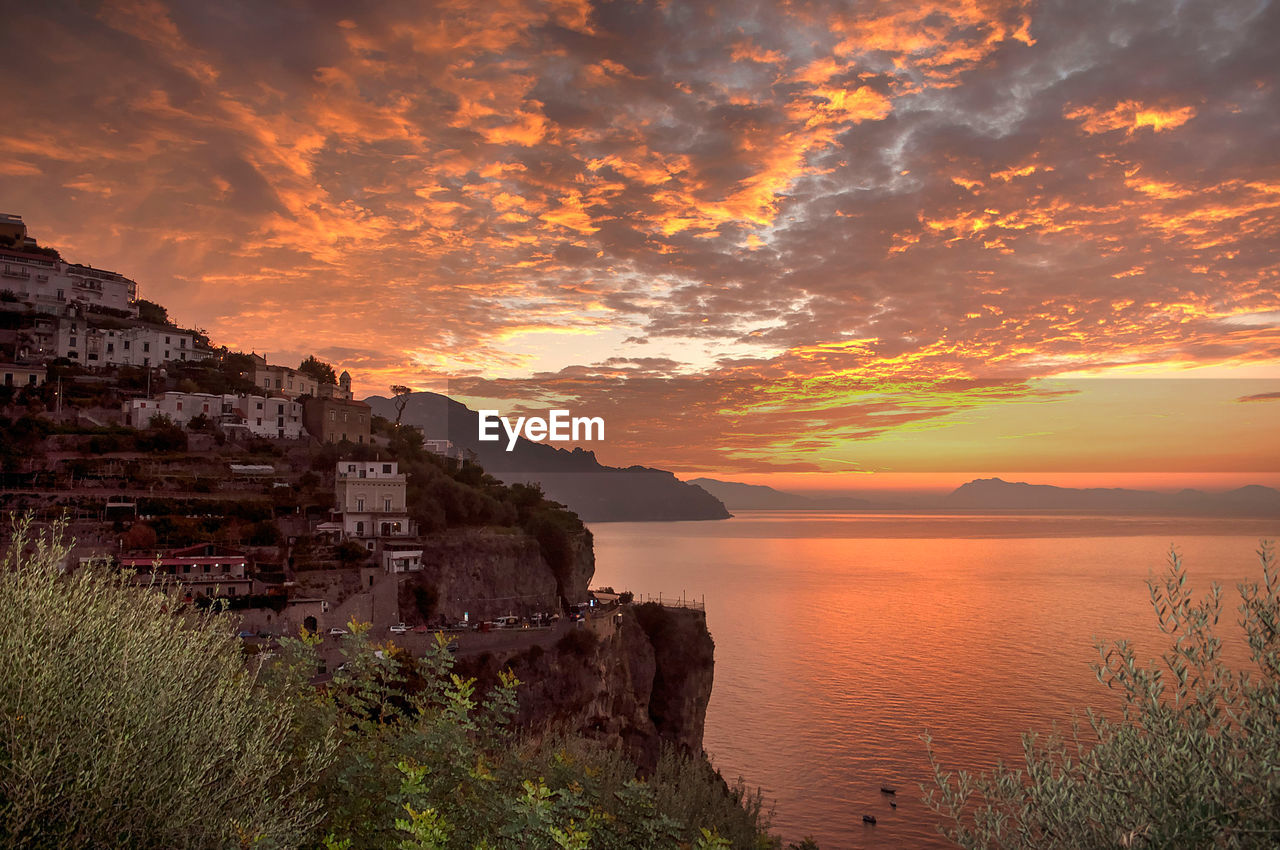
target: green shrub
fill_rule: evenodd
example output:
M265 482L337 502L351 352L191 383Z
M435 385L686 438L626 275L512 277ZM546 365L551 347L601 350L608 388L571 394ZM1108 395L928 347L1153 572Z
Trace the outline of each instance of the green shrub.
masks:
M1086 732L1077 724L1070 737L1024 735L1026 771L998 767L989 775L949 774L934 763L936 787L925 801L946 820L942 832L963 848L1274 848L1280 845L1280 572L1270 545L1261 548L1262 583L1241 584L1240 618L1254 670L1232 670L1221 658L1222 640L1215 633L1221 611L1221 589L1216 584L1202 602L1193 601L1179 555L1171 552L1169 572L1162 582L1149 581L1152 603L1162 632L1172 641L1159 664L1141 665L1127 642L1099 647L1102 661L1095 666L1099 681L1121 694L1122 710L1117 720L1088 711Z
M58 539L34 540L20 526L0 572L0 732L0 842L6 846L70 847L197 848L242 846L293 847L303 839L318 816L315 802L302 793L302 778L321 764L324 746L298 746L292 739L296 711L290 701L259 686L226 622L204 613L174 614L169 595L130 585L118 575L90 567L65 577L59 568L69 549Z

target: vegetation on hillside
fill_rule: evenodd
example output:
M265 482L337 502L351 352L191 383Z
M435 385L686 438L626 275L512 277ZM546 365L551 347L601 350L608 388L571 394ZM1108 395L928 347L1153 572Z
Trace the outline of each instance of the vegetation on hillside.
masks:
M334 367L330 364L317 358L313 355L308 355L300 364L298 368L299 372L315 379L322 384L337 384L338 380Z
M55 539L31 540L21 528L0 572L0 776L0 845L49 847L260 848L564 848L775 847L757 809L746 809L697 760L668 753L648 781L622 755L574 737L537 742L521 738L509 723L520 685L509 676L482 701L472 681L456 676L444 641L418 659L371 640L366 628L354 623L343 647L348 660L322 689L313 685L316 637L285 638L276 657L246 656L225 613L175 605L175 597L131 584L116 573L89 567L66 575L59 567L68 550Z
M1280 845L1280 569L1271 546L1261 548L1262 582L1241 584L1240 620L1253 669L1241 671L1227 666L1222 657L1223 640L1216 632L1222 609L1221 589L1217 585L1198 603L1187 589L1185 569L1175 552L1164 580L1150 582L1151 600L1161 630L1172 642L1159 663L1141 664L1128 642L1100 648L1097 679L1122 696L1122 713L1114 720L1089 711L1086 730L1077 725L1071 736L1024 736L1026 770L998 767L988 775L948 774L934 762L937 787L925 799L945 820L944 833L962 848L1021 848L1047 850L1093 847L1158 848L1274 848Z

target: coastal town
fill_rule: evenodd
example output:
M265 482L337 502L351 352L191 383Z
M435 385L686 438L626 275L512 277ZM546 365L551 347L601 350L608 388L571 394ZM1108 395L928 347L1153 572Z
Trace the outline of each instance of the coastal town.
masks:
M617 594L590 594L591 550L569 539L582 528L572 514L540 503L536 489L523 487L514 506L509 490L480 471L473 456L444 437L383 419L352 395L352 375L312 356L295 367L272 363L263 355L218 349L201 330L177 327L160 304L138 298L137 284L125 275L67 261L32 237L20 215L0 214L0 397L4 418L0 498L6 535L24 516L45 526L62 521L74 542L67 569L103 562L198 605L229 608L248 647L268 647L279 637L309 631L333 644L357 622L379 636L411 647L443 628L464 635L467 649L523 649L585 623L601 630L617 625L612 615L589 617L616 608ZM526 632L520 641L494 634L506 628ZM542 534L511 533L532 521ZM562 563L546 570L548 556Z

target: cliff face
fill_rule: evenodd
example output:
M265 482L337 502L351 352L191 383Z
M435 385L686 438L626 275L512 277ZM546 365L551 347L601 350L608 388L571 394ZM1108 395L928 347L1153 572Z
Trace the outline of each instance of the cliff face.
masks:
M625 608L619 622L610 616L577 627L567 626L557 641L548 648L538 646L507 658L488 655L460 661L461 673L478 677L482 686L493 682L499 669L509 668L520 678L518 724L532 730L568 729L626 749L644 770L653 770L665 742L695 754L701 753L706 710L713 685L713 644L701 612L647 605Z
M458 529L426 538L423 543L422 569L402 576L398 592L400 612L405 622L459 621L466 612L474 621L508 614L523 615L561 610L561 594L570 603L587 600L587 588L594 573L594 557L588 532L577 536L571 546L567 570L555 571L546 561L537 540L523 533L486 529Z

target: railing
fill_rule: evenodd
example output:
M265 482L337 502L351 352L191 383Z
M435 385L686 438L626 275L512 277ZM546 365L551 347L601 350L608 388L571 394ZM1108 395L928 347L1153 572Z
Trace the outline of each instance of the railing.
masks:
M683 593L678 596L668 596L660 592L657 596L646 594L635 594L632 601L636 604L641 604L649 602L655 603L665 607L682 608L705 611L705 595L698 599L689 598Z

